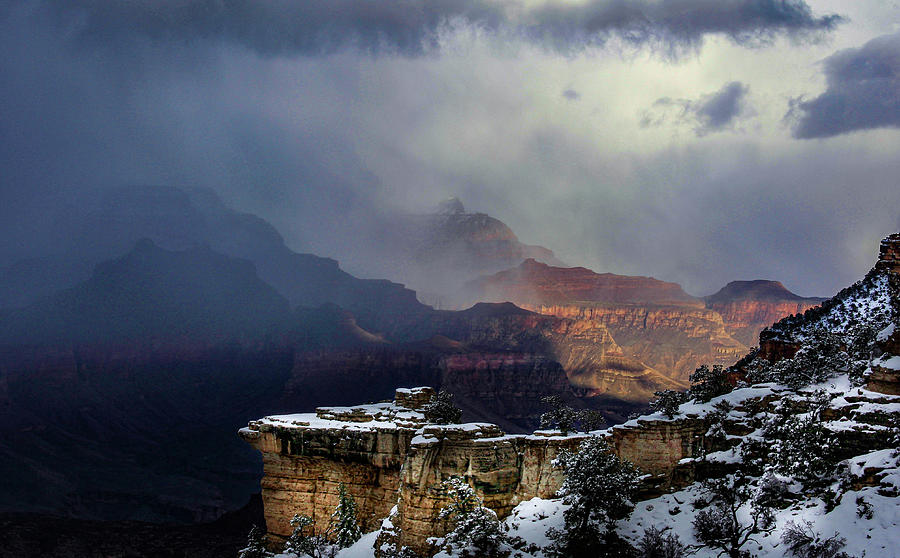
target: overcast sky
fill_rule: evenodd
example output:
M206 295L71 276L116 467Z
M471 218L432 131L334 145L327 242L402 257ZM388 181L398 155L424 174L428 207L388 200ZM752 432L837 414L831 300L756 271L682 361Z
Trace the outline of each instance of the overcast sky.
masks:
M879 239L900 229L900 4L895 0L825 1L773 0L335 0L305 3L283 0L94 0L0 1L0 212L7 242L19 242L45 225L35 216L53 196L99 186L142 183L211 187L236 208L257 213L276 224L294 248L354 261L354 226L387 211L419 211L455 194L470 208L505 220L525 242L548 246L566 263L617 273L649 275L681 283L692 294L707 295L733 279L772 278L803 295L828 295L859 278L873 263Z

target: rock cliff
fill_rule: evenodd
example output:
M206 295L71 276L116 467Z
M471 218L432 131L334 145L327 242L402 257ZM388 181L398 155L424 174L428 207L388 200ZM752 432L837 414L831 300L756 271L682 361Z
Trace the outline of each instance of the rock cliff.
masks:
M537 432L533 435L506 435L497 425L482 423L447 425L427 424L420 410L425 398L434 392L429 388L398 389L393 402L338 408L319 408L315 413L275 416L253 421L239 432L242 438L263 454L264 470L262 493L268 532L280 538L291 534L290 520L295 513L311 516L320 530L327 529L341 482L358 503L363 531L375 530L389 514L400 543L425 554L435 553L427 539L443 534L449 526L436 519L447 501L440 483L454 476L464 477L483 497L485 504L504 518L518 503L535 497L552 498L564 479L551 463L561 451L576 449L584 435L563 436L553 432ZM645 490L660 490L694 478L690 470L675 472L680 461L700 455L706 426L703 420L692 419L680 422L634 421L622 428L607 432L614 450L649 474Z
M630 397L617 383L625 370L646 378L627 386L634 398L647 398L657 389L686 387L689 375L701 364L731 364L755 344L759 331L786 316L801 312L820 303L822 299L809 299L796 296L777 282L765 281L734 282L705 300L689 296L679 285L650 278L597 273L585 268L559 268L528 259L518 267L471 281L464 291L470 299L511 302L541 314L566 318L605 332L605 339L596 338L594 344L604 349L594 351L587 370L580 365L585 359L568 360L564 349L562 362L574 384L594 394L606 393L620 397ZM664 386L660 378L666 378L670 385Z
M544 247L523 243L508 225L488 214L468 211L457 198L444 201L434 212L418 214L396 214L385 217L358 235L359 241L364 248L346 256L353 259L350 268L363 270L367 276L387 277L409 285L416 290L421 300L440 308L461 308L465 303L454 295L465 282L481 275L493 273L519 264L530 257L554 265L563 265L550 250Z

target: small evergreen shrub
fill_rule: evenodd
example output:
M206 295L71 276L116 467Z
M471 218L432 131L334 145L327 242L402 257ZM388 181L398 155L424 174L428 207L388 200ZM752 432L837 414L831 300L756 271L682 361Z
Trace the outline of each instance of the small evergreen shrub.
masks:
M238 558L270 558L274 554L267 551L267 538L264 532L255 525L253 525L248 535L247 546L239 551Z
M738 472L723 478L704 482L704 496L694 502L695 507L702 508L695 516L692 524L696 538L706 546L719 550L721 554L739 558L750 554L742 548L757 534L774 531L774 510L765 499L754 498L754 491L749 478ZM749 504L749 514L739 513L744 504Z
M337 506L331 517L330 532L333 539L338 548L345 548L351 546L361 538L362 534L358 523L357 514L357 506L355 501L352 496L347 493L344 483L340 483L339 488L339 501Z
M823 539L812 530L812 524L806 521L801 525L791 522L786 526L782 537L782 541L786 548L786 553L797 558L851 558L843 549L847 540L835 533L832 537Z
M440 511L439 519L452 521L455 527L444 536L444 549L448 554L465 558L507 558L512 550L512 542L500 522L495 512L485 507L473 488L460 478L454 477L442 483L452 503Z
M689 548L683 544L677 534L671 533L666 534L655 527L650 527L649 529L645 529L644 533L637 546L637 558L685 558L689 552Z
M631 463L621 460L613 453L605 440L598 436L592 436L582 442L577 452L563 452L554 462L554 466L564 469L565 479L558 493L570 507L564 511L565 531L549 530L548 535L554 542L544 550L544 554L551 557L610 556L629 556L633 551L629 544L615 535L613 529L617 521L629 517L634 508L633 497L639 483L639 473Z
M721 365L715 365L711 368L705 364L697 368L694 373L690 375L691 387L689 391L691 398L695 399L700 402L707 402L714 398L731 392L733 387L727 376L726 372Z
M655 398L650 401L650 408L654 411L663 413L667 418L671 419L678 414L680 405L688 400L688 393L672 390L655 391Z
M456 424L460 422L462 415L462 411L453 404L453 396L450 392L440 391L431 397L430 401L423 409L423 413L427 421L436 424Z
M577 410L567 405L559 395L550 395L542 398L542 402L551 409L541 415L541 428L546 429L557 428L564 436L573 431L588 432L599 429L606 422L600 412L588 409L582 410Z

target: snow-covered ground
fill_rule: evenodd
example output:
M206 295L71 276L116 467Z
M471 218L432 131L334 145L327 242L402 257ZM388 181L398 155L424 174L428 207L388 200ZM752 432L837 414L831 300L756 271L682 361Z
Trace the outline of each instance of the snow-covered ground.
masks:
M818 499L807 500L777 512L775 528L771 533L758 535L745 547L760 558L784 558L785 552L781 537L785 526L790 523L810 522L813 531L826 538L836 534L846 539L845 551L854 556L870 558L900 558L900 501L897 497L880 495L877 488L868 487L844 493L839 504L826 514L824 502ZM636 544L646 529L652 526L658 529L676 533L684 544L700 545L693 535L692 522L697 512L691 504L700 494L699 484L690 488L638 503L630 519L619 523L618 533ZM562 513L566 506L559 500L544 500L536 498L519 504L505 521L510 528L509 532L541 547L550 544L545 532L551 528L564 529ZM364 558L373 556L377 531L366 535L356 544L339 552L338 558ZM883 465L890 461L894 466L892 475L895 488L900 489L900 468L895 457L890 457L890 450L883 450L865 458ZM862 498L872 507L871 519L860 516L856 498ZM720 553L717 549L700 548L694 556L698 558L714 558ZM544 558L543 553L539 551L525 556Z

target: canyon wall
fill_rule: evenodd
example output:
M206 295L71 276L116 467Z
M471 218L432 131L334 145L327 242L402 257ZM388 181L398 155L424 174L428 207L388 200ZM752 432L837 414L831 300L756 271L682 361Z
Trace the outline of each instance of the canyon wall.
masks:
M571 319L578 323L589 322L603 327L610 335L605 341L608 353L627 358L636 367L653 370L656 374L675 382L683 389L687 387L689 375L701 364L730 364L747 352L747 346L737 341L727 333L722 317L715 311L693 306L619 305L600 303L580 303L582 304L524 306L538 313ZM615 375L617 368L599 366L601 372ZM649 399L653 390L646 394L643 390L631 396ZM563 360L564 367L570 371L575 363Z
M634 401L647 400L659 389L686 389L691 373L702 364L730 365L755 344L760 330L784 317L801 312L820 303L822 299L798 297L776 281L734 281L712 296L701 299L687 294L679 285L650 278L597 273L585 268L560 268L528 260L517 267L472 281L464 289L469 300L507 301L540 314L569 320L571 332L580 328L593 333L591 346L579 345L576 335L556 340L555 351L572 385L587 395L607 395Z
M563 482L563 473L551 464L562 451L574 451L586 435L562 435L549 431L526 435L506 435L497 425L482 423L447 425L427 424L420 408L433 392L430 387L397 390L394 402L337 408L320 408L314 413L274 416L254 421L239 432L242 438L263 454L264 470L262 494L268 531L276 537L287 537L291 531L290 520L296 513L313 518L319 531L327 530L341 482L358 503L360 524L365 532L378 528L382 519L390 515L398 542L426 555L435 553L427 539L442 535L450 526L438 520L439 511L448 504L441 482L455 476L465 478L500 517L506 517L518 503L536 497L553 498ZM699 456L706 428L702 419L677 421L633 421L605 432L614 451L650 475L645 481L645 492L664 490L693 480L690 460L680 465L683 459Z

